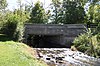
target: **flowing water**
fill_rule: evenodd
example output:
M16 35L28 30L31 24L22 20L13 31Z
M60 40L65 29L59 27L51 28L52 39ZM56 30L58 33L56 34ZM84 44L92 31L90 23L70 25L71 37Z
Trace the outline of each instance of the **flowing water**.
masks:
M81 52L77 51L72 51L71 49L67 48L36 48L37 53L37 57L38 59L42 59L44 61L50 66L100 66L100 59L99 59L92 57L89 56Z

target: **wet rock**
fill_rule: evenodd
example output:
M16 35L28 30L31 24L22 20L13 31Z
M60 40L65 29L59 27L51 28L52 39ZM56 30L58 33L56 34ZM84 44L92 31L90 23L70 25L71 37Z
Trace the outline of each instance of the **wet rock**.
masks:
M63 60L63 58L61 57L56 57L55 60Z
M50 60L50 58L46 58L46 60Z

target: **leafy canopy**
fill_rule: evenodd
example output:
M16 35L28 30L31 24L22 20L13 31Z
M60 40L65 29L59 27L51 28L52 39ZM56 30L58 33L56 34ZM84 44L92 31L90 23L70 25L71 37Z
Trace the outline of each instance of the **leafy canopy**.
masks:
M32 13L31 11L29 22L32 23L43 23L47 22L46 14L44 9L42 5L42 3L41 5L39 1L37 1L37 2L33 8L32 9Z

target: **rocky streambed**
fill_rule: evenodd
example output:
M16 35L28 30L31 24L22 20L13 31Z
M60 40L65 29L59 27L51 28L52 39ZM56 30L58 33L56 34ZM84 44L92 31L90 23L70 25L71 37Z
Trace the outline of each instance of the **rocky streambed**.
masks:
M37 58L42 60L46 62L49 66L100 66L100 59L99 59L92 57L89 56L81 52L77 51L72 51L71 49L67 48L35 48L37 53Z

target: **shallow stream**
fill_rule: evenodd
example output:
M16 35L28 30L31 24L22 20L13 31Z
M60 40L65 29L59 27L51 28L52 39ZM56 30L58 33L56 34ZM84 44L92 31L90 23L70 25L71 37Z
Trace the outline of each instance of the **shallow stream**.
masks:
M67 48L35 48L37 52L37 57L38 59L42 59L44 61L50 66L100 66L100 59L99 59L92 57L89 56L81 52L77 51L72 51L71 49Z

